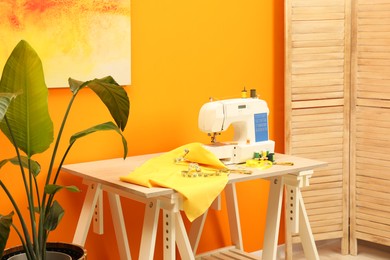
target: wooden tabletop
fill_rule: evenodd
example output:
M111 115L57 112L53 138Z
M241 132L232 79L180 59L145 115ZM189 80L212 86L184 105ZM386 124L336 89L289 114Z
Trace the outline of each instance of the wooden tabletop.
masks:
M123 158L110 159L65 165L61 168L64 171L80 177L85 180L94 182L132 194L147 198L150 198L167 195L174 193L173 189L161 188L149 188L121 181L119 177L127 175L147 160L159 155L160 154L147 154L149 155L144 155L128 157L124 160ZM270 177L279 176L287 174L296 174L302 171L311 170L316 168L326 166L325 162L313 160L282 154L275 154L275 162L293 162L294 166L274 165L268 169L262 170L254 168L245 168L252 171L252 174L229 174L229 182L237 182ZM237 168L242 166L233 166Z

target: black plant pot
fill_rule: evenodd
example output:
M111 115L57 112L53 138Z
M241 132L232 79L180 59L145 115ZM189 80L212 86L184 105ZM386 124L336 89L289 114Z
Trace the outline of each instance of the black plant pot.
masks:
M57 243L51 242L47 244L47 252L50 252L50 256L52 260L64 260L68 259L75 260L87 260L87 254L86 250L82 247L77 245L65 243ZM3 258L2 256L1 260L23 260L28 258L25 255L24 250L22 246L18 246L16 247L10 248L4 251ZM51 260L48 257L47 260Z

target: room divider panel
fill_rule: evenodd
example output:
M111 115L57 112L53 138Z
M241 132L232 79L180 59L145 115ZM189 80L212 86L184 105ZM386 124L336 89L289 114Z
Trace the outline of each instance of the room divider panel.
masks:
M342 238L342 250L344 254L348 253L349 222L349 176L350 98L349 94L350 82L350 50L351 6L349 0L285 0L285 125L285 152L291 154L328 161L328 167L315 172L311 180L311 185L302 192L315 239L320 240L338 238ZM286 234L287 253L291 253L291 244L299 241L299 238ZM289 259L292 254L286 254Z
M315 240L342 238L342 253L357 254L357 238L390 246L390 157L390 74L390 0L285 0L285 133L286 153L319 159L329 162L329 167L314 174L310 186L303 193ZM287 234L287 252L291 253L291 244L300 240Z
M360 0L353 1L352 24L352 50L351 119L351 183L350 187L351 193L350 233L351 239L350 244L351 254L357 254L357 239L365 240L390 246L390 160L389 156L390 150L390 25L390 0Z

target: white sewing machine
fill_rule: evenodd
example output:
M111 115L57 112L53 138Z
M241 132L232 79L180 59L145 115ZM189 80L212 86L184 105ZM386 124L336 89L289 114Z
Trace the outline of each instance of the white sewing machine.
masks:
M269 140L268 127L268 117L269 111L266 101L256 98L237 98L208 102L202 106L199 113L198 124L201 131L208 133L211 137L211 143L204 146L213 153L226 164L241 163L249 159L253 158L255 152L268 151L273 154L275 144L273 140ZM234 139L230 142L217 142L215 137L229 128L232 124L234 128Z

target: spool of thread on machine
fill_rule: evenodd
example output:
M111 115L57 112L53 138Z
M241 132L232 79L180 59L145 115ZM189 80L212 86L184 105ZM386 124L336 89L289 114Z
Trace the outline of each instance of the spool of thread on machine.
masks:
M241 98L247 98L247 91L244 85L244 88L241 92Z

